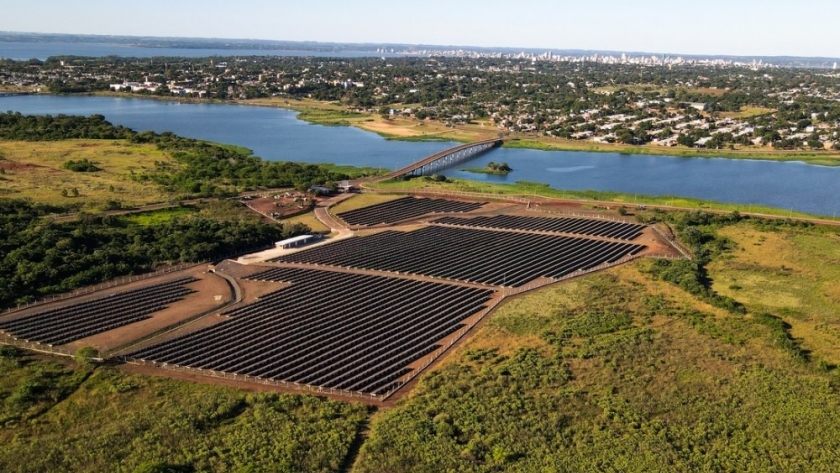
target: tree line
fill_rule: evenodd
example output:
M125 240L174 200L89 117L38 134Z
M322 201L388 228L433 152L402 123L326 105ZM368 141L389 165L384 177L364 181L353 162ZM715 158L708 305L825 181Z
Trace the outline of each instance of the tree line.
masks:
M70 291L77 288L106 281L116 277L146 272L158 266L186 262L197 262L267 245L277 240L308 232L308 228L302 225L284 227L262 223L259 218L238 210L239 204L231 201L213 204L222 207L211 213L204 211L145 226L132 224L118 217L88 215L67 223L56 223L46 216L63 209L16 199L0 199L0 307L29 302L47 295Z

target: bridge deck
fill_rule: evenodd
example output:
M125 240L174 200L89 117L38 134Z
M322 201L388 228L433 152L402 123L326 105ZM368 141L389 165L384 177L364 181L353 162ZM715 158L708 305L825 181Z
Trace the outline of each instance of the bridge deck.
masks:
M504 141L500 139L490 139L461 145L436 153L421 160L412 163L402 168L380 177L379 180L386 180L396 178L410 173L452 154L478 146L487 145L499 146Z

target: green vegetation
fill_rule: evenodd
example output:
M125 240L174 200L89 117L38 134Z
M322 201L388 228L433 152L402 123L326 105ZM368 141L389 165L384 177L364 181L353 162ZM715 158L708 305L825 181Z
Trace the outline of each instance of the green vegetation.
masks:
M685 471L833 471L840 463L840 436L834 410L840 406L836 393L838 378L791 358L789 346L778 346L779 328L760 317L716 313L706 305L645 275L639 268L628 267L561 285L511 301L498 310L470 341L433 372L423 377L415 392L392 409L375 415L370 437L363 446L354 472L483 471Z
M840 465L840 422L837 418L840 369L840 252L837 229L783 220L769 220L700 211L683 212L634 209L641 221L668 224L696 256L692 261L646 260L510 299L458 349L420 379L416 391L371 418L371 431L352 469L357 472L518 471L757 471L836 471ZM72 361L59 362L0 345L0 472L58 471L345 471L370 413L367 407L301 396L253 393L132 374L132 369L95 364L96 350L81 348ZM194 261L271 242L306 230L309 214L289 220L283 228L265 225L232 200L117 217L81 215L77 221L59 224L46 217L68 208L0 198L0 307L178 261ZM259 179L308 179L310 170L262 167L243 151L166 135L128 133L124 143L153 148L171 158L136 175L137 182L155 182L183 192L188 182L199 183L199 192L221 193ZM463 181L443 184L426 178L377 184L388 189L411 185L464 191L580 198L630 207L637 197L613 193L556 191L541 183L519 182L510 187ZM398 198L362 193L332 208L335 213ZM665 197L644 199L648 203L748 210L735 206ZM51 136L70 132L74 125L59 116L60 126L42 123ZM95 120L84 119L79 126L88 133L107 133Z
M730 297L717 294L711 287L711 282L708 276L706 266L715 258L732 249L732 243L727 239L718 236L715 231L721 227L737 223L742 218L736 213L725 215L713 214L698 211L686 212L671 212L654 211L638 216L644 223L653 223L664 221L672 224L681 240L687 244L691 250L694 258L690 260L657 260L650 270L651 274L680 287L689 293L715 306L737 314L742 314L746 312L742 304Z
M315 124L329 126L350 126L348 119L366 118L366 115L358 113L346 111L321 110L307 109L298 114L299 119Z
M506 175L512 171L512 168L506 163L496 163L491 161L483 168L471 168L461 169L464 171L474 173L482 173L496 175Z
M4 170L5 179L0 193L1 197L28 198L36 202L51 204L59 203L89 210L99 210L108 206L108 201L120 201L123 206L131 207L166 201L176 196L155 185L139 182L132 176L156 168L156 163L166 163L173 167L181 166L152 144L137 144L122 140L73 139L58 141L0 141L0 169ZM74 172L65 168L64 164L69 161L80 162L91 160L100 171L94 172ZM73 195L72 189L78 190L78 195Z
M103 115L92 115L88 117L61 115L56 116L30 115L23 115L19 112L9 113L0 113L0 139L7 140L38 141L53 141L75 139L121 139L129 137L133 132L128 128L121 126L114 126L105 120Z
M350 178L348 174L335 173L320 165L262 161L243 148L220 145L198 140L180 137L171 133L135 132L124 127L113 126L100 115L87 117L65 116L25 116L18 113L0 114L0 139L10 139L32 141L45 141L75 139L122 139L134 144L153 144L159 150L171 156L171 160L154 161L154 168L144 170L131 176L136 182L157 184L170 194L200 196L228 196L245 189L291 187L306 189L312 185Z
M314 232L318 232L328 234L332 230L315 217L313 212L309 212L304 214L299 215L282 220L284 225L302 225Z
M64 163L62 167L65 169L75 172L96 172L101 170L95 163L85 158L81 160L77 161L70 160Z
M151 226L164 223L174 219L187 216L198 211L198 207L188 206L180 206L164 209L137 213L121 216L119 220L126 223L143 226Z
M47 295L68 291L85 285L97 283L119 276L143 272L163 264L200 261L266 245L283 238L308 231L301 225L282 228L262 223L257 215L249 212L233 201L217 202L194 214L132 224L130 218L82 215L77 221L57 224L45 216L57 208L16 200L0 200L0 307L29 301Z
M11 473L58 471L91 472L230 472L234 471L333 472L341 469L355 439L357 430L367 416L367 408L361 405L324 400L309 396L251 393L233 389L123 373L110 366L95 367L86 363L76 367L27 355L15 348L0 346L0 471Z
M780 346L789 344L783 337L791 337L817 366L821 364L828 366L840 364L840 248L837 244L839 230L826 227L755 220L745 220L738 224L721 228L718 233L732 242L735 249L707 266L714 290L742 302L752 314L768 314L768 324L776 319L787 327L775 326Z
M339 165L328 163L319 163L319 166L331 173L348 176L353 179L387 174L391 170L379 167L361 166Z

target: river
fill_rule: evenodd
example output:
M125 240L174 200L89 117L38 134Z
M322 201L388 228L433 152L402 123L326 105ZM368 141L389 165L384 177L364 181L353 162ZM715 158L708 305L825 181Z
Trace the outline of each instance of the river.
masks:
M490 161L506 162L515 170L505 176L474 174L454 169L445 171L446 176L493 182L510 183L520 180L547 183L557 189L613 191L635 194L688 196L701 199L749 205L761 205L830 216L840 212L840 168L819 166L802 163L714 158L699 158L535 150L501 148L492 151L458 167L481 167ZM410 142L388 141L375 134L354 128L313 125L297 119L295 112L282 109L218 104L189 104L139 99L100 97L20 96L0 98L0 110L11 110L29 114L103 114L109 121L139 130L171 131L179 135L245 146L264 159L379 167L394 169L456 144L449 142Z

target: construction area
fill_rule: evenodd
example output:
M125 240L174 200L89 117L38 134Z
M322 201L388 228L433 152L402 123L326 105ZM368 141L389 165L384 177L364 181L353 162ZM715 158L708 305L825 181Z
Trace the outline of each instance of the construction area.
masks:
M196 376L203 380L313 393L378 403L409 390L413 379L473 329L506 298L643 257L682 258L684 254L666 231L614 215L582 216L572 207L539 212L528 203L500 200L414 196L391 198L335 213L332 208L337 202L364 198L347 195L318 202L313 215L333 231L326 239L296 239L264 252L214 264L201 264L139 280L113 284L96 291L0 315L0 342L51 353L70 354L85 346L97 349L102 358L162 374Z

